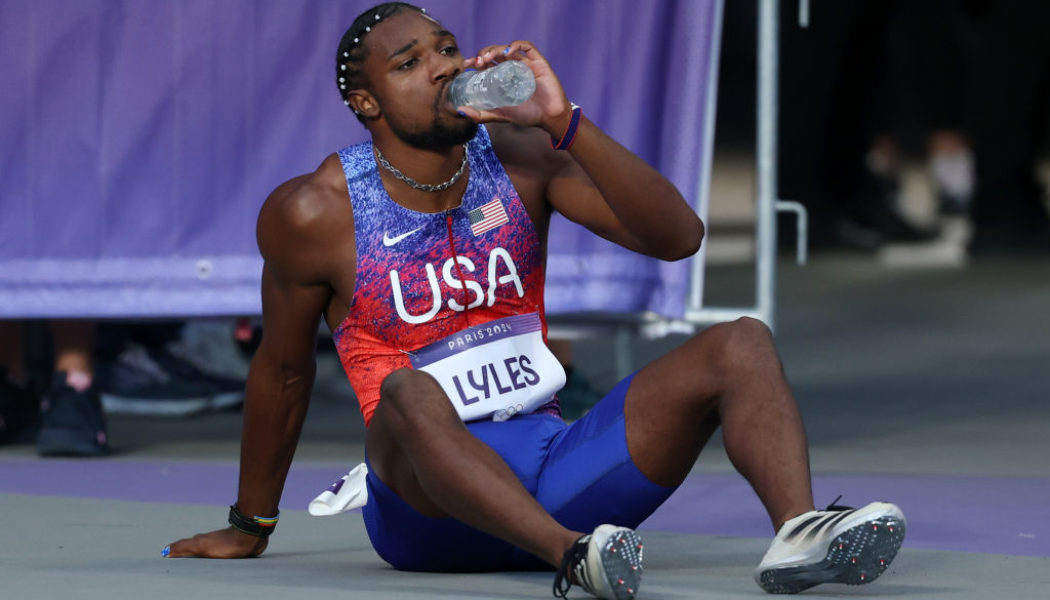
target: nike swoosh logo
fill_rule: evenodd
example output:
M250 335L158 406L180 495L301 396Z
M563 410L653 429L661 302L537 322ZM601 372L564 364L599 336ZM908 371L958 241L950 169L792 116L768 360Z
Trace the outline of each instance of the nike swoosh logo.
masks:
M419 231L422 228L418 228L391 238L385 231L384 233L383 240L384 246L391 247L395 245L409 236Z

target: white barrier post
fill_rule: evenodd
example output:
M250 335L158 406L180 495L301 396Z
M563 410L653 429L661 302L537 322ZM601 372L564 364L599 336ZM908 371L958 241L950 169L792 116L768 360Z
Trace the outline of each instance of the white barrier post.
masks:
M757 261L756 270L757 314L772 329L774 325L776 271L775 266L777 238L776 226L777 174L777 108L779 16L779 0L760 0L759 9L758 53L756 158L757 162L756 184L757 194Z

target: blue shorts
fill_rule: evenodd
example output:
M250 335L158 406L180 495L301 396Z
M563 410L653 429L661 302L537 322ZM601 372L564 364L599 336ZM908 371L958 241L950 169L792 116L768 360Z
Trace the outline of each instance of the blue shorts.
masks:
M677 489L654 484L639 471L628 454L623 413L625 395L632 377L622 381L581 419L568 426L558 417L545 414L524 415L505 422L480 421L467 424L470 431L501 455L526 488L556 520L568 529L587 532L604 523L636 528ZM371 543L380 557L397 569L418 571L469 572L551 568L538 558L503 541L450 518L432 518L418 513L369 470L367 480L369 498L362 514Z

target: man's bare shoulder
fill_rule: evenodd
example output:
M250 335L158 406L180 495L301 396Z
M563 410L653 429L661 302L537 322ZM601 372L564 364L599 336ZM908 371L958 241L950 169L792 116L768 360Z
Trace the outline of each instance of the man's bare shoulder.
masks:
M326 158L315 172L298 176L283 183L274 190L266 200L260 212L259 225L268 229L272 227L291 234L316 232L315 229L329 227L333 221L351 216L350 206L345 178L338 157L333 154Z
M338 156L334 154L326 158L316 171L293 178L278 186L270 195L261 208L257 225L257 234L260 248L265 258L270 250L278 250L287 244L327 238L332 231L353 232L352 216L345 178Z

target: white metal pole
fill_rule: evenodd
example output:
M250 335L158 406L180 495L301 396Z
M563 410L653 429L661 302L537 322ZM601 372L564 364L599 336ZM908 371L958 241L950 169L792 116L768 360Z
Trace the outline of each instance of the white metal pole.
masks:
M759 0L757 111L756 151L757 155L756 187L757 191L757 247L756 274L757 312L770 328L774 328L774 294L776 279L775 266L777 238L776 231L777 167L777 113L779 0Z
M700 173L696 209L702 218L707 221L710 194L711 172L713 168L714 139L718 96L718 78L720 70L720 57L724 9L723 0L715 0L712 13L712 39L710 44L705 95L703 139L699 164ZM686 311L701 310L703 302L703 290L704 264L706 257L707 240L705 240L702 250L691 259L689 287Z

